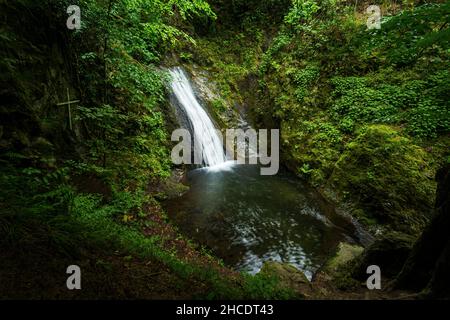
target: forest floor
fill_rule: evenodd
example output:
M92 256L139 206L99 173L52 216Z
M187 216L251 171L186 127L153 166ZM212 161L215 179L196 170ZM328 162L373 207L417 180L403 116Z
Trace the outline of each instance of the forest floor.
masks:
M312 283L312 286L314 290L314 294L309 299L342 300L411 300L419 298L416 293L400 290L395 290L391 291L387 290L368 290L364 284L356 288L349 290L341 290L336 287L333 280L327 275L319 272Z
M0 253L0 283L0 299L62 299L66 300L105 299L117 300L122 299L158 300L162 299L183 300L206 298L212 289L211 284L196 277L184 277L156 258L145 258L132 256L120 251L110 251L99 248L86 246L80 249L80 253L75 256L71 256L54 249L54 245L50 243L32 243L13 247L1 248ZM236 286L242 285L242 275L224 266L215 258L182 237L171 223L167 221L161 211L154 207L148 207L151 226L143 229L143 233L148 237L161 236L164 250L172 252L180 259L186 262L214 269L223 277L230 280ZM336 287L332 278L324 273L318 273L312 283L295 285L291 288L301 299L324 300L357 300L414 299L415 295L409 292L401 291L386 292L381 290L369 291L364 285L350 290L341 290ZM67 275L66 268L70 265L78 265L82 272L81 290L68 290L66 286Z
M192 299L207 296L211 289L210 285L198 279L183 277L156 258L142 258L129 255L118 251L108 252L103 249L86 247L81 248L80 253L75 257L70 256L53 249L52 244L40 243L42 244L31 243L27 246L0 248L0 272L1 278L0 299L150 299ZM164 250L170 251L183 261L218 270L224 276L230 278L238 278L239 274L226 268L220 266L217 260L200 252L178 234L173 226L169 223L159 214L154 215L154 208L146 208L153 211L149 218L153 226L143 230L144 234L149 237L159 235L163 240ZM67 289L66 284L67 277L66 268L70 265L78 265L82 272L82 290L71 291Z
M82 225L75 231L56 228L46 221L27 219L23 226L24 230L34 230L32 238L22 237L20 231L8 230L9 237L18 238L9 245L4 242L0 250L0 299L65 299L69 300L86 299L109 299L116 300L129 299L152 300L158 299L185 300L193 299L250 298L256 299L267 298L332 299L347 300L412 298L411 293L404 292L369 291L365 286L344 290L338 289L333 278L324 273L319 273L312 283L304 282L287 285L283 281L282 277L292 278L291 274L277 274L281 280L275 285L266 283L267 279L252 277L250 285L246 276L227 267L207 250L183 236L167 216L158 202L154 202L143 207L144 214L140 217L134 215L131 221L116 222L137 231L143 238L137 241L148 239L158 239L158 249L152 254L140 255L136 252L132 253L112 243L105 244L80 240L75 233L82 231ZM66 286L68 275L65 270L71 265L78 265L81 270L81 290L68 290ZM80 180L91 182L81 188L85 192L102 191L101 184L95 183L86 178ZM166 258L158 256L157 252L170 253L175 259L183 264L178 267L169 263ZM109 224L102 224L93 231L102 234L109 228ZM289 290L294 293L285 297L278 294L284 290ZM118 240L123 240L124 234L117 234ZM186 272L186 267L198 269ZM78 250L73 251L73 241ZM160 190L155 185L151 190ZM211 271L216 275L211 278Z

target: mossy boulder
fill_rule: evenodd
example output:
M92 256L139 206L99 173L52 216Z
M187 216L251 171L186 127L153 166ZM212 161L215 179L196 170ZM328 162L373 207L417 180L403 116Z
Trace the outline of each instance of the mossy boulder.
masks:
M355 261L360 257L364 250L364 248L358 245L342 242L338 246L336 254L331 257L319 271L318 278L323 279L333 284L337 288L343 290L351 290L358 287L360 284L358 281L351 277L351 271Z
M358 245L341 242L338 247L336 254L330 259L327 262L321 271L326 273L332 275L336 273L340 267L344 265L358 257L364 252L364 248Z
M291 289L305 297L312 294L312 286L310 282L303 272L299 270L290 264L271 261L267 261L269 262L265 262L259 274L263 276L272 277L278 279L280 288Z
M336 164L333 173L327 183L327 189L333 190L338 193L340 198L355 203L357 207L363 210L363 214L369 219L375 219L378 223L386 225L390 229L411 234L418 234L424 227L431 217L436 185L433 179L433 169L429 166L430 161L429 156L423 149L404 137L394 128L383 125L371 125L361 130L357 138L348 144L344 152Z

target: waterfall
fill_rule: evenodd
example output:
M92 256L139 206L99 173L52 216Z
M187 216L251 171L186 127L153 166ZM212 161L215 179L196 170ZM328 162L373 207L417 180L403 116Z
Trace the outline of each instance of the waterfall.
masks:
M169 70L172 77L171 88L177 101L177 105L181 110L187 124L191 130L195 144L195 152L199 152L202 156L203 161L206 166L216 166L226 162L226 158L222 141L212 121L207 113L197 100L190 82L184 72L179 66Z

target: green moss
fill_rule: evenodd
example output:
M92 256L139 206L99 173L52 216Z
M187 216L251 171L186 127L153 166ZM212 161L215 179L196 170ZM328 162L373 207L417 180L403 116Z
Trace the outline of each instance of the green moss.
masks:
M293 266L289 264L271 261L269 261L264 263L262 269L257 275L257 277L261 277L262 279L266 279L266 281L275 280L276 285L282 293L284 291L286 296L291 298L300 297L294 292L300 292L304 295L311 291L311 283L304 274L304 273L299 270Z
M230 113L236 113L234 106L238 104L243 107L248 99L245 95L250 94L254 96L255 92L247 92L241 89L242 84L245 83L248 77L256 72L262 52L263 34L258 28L244 30L246 32L230 30L208 35L207 37L196 39L196 45L187 44L188 49L192 54L192 61L208 73L209 80L214 83L217 88L217 92L220 93L220 98L212 101L212 110L216 118L226 119Z
M341 242L339 245L337 253L329 260L327 262L323 270L324 271L330 274L334 274L338 269L341 266L345 265L350 261L361 255L364 249L357 245L353 245L346 243Z
M339 158L342 147L343 136L332 123L328 122L322 118L318 118L310 121L287 120L282 122L282 136L283 148L285 157L288 161L293 163L292 167L295 167L298 175L307 179L314 185L318 186L324 183L332 172L335 163Z
M224 100L220 98L214 100L210 103L212 103L212 107L218 112L222 113L226 111L226 107L227 107Z
M390 228L416 234L423 226L432 206L432 195L435 189L434 174L437 167L449 158L448 145L449 120L448 93L448 41L443 39L448 29L443 27L436 33L436 26L445 26L443 11L449 9L447 4L424 5L412 10L405 10L401 13L388 5L383 5L392 15L380 31L367 32L363 16L347 4L324 0L320 2L320 14L293 5L282 26L264 55L259 69L261 106L255 107L260 126L281 125L283 159L290 169L316 186L322 187L333 200L350 202L354 204L351 214L366 225L374 226L381 223ZM302 16L302 23L297 23L291 18ZM360 130L370 127L364 135Z
M340 243L337 253L326 263L322 271L323 272L332 278L332 282L337 289L344 290L352 290L358 288L360 284L359 280L353 276L352 272L361 260L361 256L362 256L365 249L357 245L353 245L346 243Z
M383 125L373 125L364 129L356 139L347 145L345 151L339 159L328 183L330 187L341 192L341 195L345 198L345 193L362 208L368 217L375 218L378 222L391 224L395 229L404 231L408 233L420 231L428 219L432 206L436 186L434 180L433 170L429 167L430 156L421 148L402 136L394 128Z
M341 290L345 290L349 291L358 288L361 284L360 282L351 277L351 276L348 272L348 271L343 269L338 275L337 274L333 280L333 283L336 287L337 288Z

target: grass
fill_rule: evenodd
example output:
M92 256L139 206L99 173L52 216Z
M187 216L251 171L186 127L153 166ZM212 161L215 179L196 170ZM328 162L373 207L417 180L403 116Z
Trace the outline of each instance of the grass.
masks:
M2 259L1 275L9 274L0 293L5 298L87 298L92 299L115 298L222 299L286 299L296 297L293 292L285 288L279 288L277 279L260 275L252 276L235 272L222 266L218 260L202 250L196 252L191 244L176 232L167 235L155 233L151 235L143 232L145 224L151 218L162 213L143 204L143 213L136 214L122 211L127 207L114 201L105 202L101 195L78 193L70 184L50 182L47 190L43 190L36 172L32 174L33 179L9 167L10 171L2 170L1 180L0 243ZM64 290L65 267L75 262L88 274L83 281L87 289L78 296ZM125 213L136 217L132 223L127 223L120 219ZM165 221L160 224L161 229L166 229L169 223ZM184 247L180 249L166 243L176 243ZM29 283L28 288L17 284ZM42 279L47 279L43 284Z

